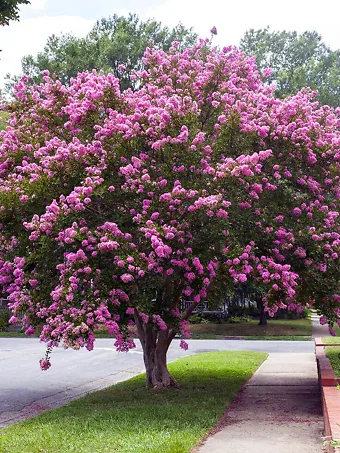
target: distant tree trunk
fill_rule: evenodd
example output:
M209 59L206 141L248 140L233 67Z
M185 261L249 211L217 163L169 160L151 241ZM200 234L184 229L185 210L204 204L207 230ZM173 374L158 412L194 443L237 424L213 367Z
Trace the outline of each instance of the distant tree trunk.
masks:
M259 324L257 324L263 326L267 325L267 320L266 313L264 309L264 305L262 300L262 296L261 298L257 298L257 306L260 312L259 313Z
M143 355L146 372L146 383L147 387L156 389L175 388L180 388L177 382L167 369L167 352L175 333L173 330L160 330L158 327L151 323L144 324L137 313L135 315L138 335L143 349Z

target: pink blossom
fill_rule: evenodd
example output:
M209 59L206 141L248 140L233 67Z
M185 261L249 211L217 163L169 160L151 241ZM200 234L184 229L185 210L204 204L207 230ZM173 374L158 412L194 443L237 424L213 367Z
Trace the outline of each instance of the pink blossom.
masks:
M264 78L268 78L272 73L272 69L270 68L265 68L262 70L262 74Z
M189 347L187 342L185 340L181 340L180 343L180 348L186 351L187 349L188 351L188 347Z
M25 331L25 335L29 336L34 334L35 333L35 329L31 326L29 326Z
M122 277L120 277L123 282L126 283L130 282L134 280L134 277L130 274L126 274L126 273L122 275L120 276Z
M47 359L42 359L39 361L41 370L48 370L50 368L51 364L49 360Z
M322 315L324 316L321 316L319 321L321 325L325 325L328 321L326 316Z
M330 335L335 336L337 335L335 329L331 326L329 326L329 331Z

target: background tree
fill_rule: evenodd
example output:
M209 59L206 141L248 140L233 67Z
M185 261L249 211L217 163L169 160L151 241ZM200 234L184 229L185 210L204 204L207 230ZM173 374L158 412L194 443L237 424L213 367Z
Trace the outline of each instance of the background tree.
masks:
M248 55L256 56L256 61L260 69L269 68L274 70L268 80L277 84L276 95L282 98L294 94L305 86L319 91L318 101L322 104L326 104L335 107L340 106L340 50L333 51L322 42L322 37L315 31L307 31L300 35L295 32L280 31L272 33L268 28L256 30L251 29L246 32L240 43L240 49Z
M99 20L85 38L77 38L69 34L58 36L53 35L49 37L43 51L38 53L36 57L29 55L22 59L22 71L31 77L34 82L42 81L42 71L46 69L52 74L57 74L64 84L68 84L70 79L77 76L78 72L95 69L102 70L107 73L111 72L120 79L121 89L135 86L130 76L132 71L142 69L143 65L142 59L144 51L150 40L155 47L168 50L171 45L172 41L179 41L182 47L186 47L193 44L197 36L191 29L186 29L181 23L172 29L162 26L160 22L151 19L143 22L135 14L131 14L127 17L120 17L116 15ZM8 77L7 89L11 88L15 79Z
M19 20L19 5L26 4L30 4L30 0L1 0L0 5L0 26L2 26L9 25L10 20ZM0 92L0 97L1 95L1 90ZM0 51L1 53L1 48Z
M317 108L308 90L281 101L273 97L271 88L263 83L252 58L246 58L234 48L210 49L207 42L201 41L195 47L181 51L177 42L166 52L152 48L147 49L143 61L145 68L137 74L137 90L120 91L118 79L111 75L83 72L66 86L45 72L43 85L29 86L26 77L17 84L15 101L9 107L11 114L7 130L0 132L0 286L11 302L14 315L24 313L23 322L29 335L42 324L41 340L48 344L47 356L40 362L42 369L50 368L49 350L60 343L67 347L93 349L96 329L101 325L116 337L115 346L122 352L134 347L131 329L135 328L142 345L148 385L159 388L178 386L167 370L166 351L177 332L181 338L181 346L186 350L187 320L199 302L245 283L260 290L268 313L272 316L279 308L300 309L310 303L332 322L340 319L338 270L340 253L339 118L331 107ZM181 311L181 300L192 301L187 311Z
M0 25L9 25L9 21L14 20L19 20L19 5L25 4L29 4L31 2L28 0L1 0L0 5Z

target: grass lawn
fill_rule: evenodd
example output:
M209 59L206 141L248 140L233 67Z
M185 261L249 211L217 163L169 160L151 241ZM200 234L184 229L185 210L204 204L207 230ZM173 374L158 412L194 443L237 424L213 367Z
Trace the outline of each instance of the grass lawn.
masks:
M331 336L323 337L322 339L324 343L334 344L335 343L339 343L340 345L340 327L335 324L334 323L333 327L336 333L336 336Z
M267 356L265 353L225 351L221 352L205 353L177 360L168 366L181 385L181 390L155 391L145 389L144 374L137 377L95 393L90 394L61 408L47 412L37 417L0 430L0 452L15 453L189 453L201 438L215 425L242 385L254 372Z
M340 347L334 346L328 346L330 347L326 347L326 354L331 363L332 366L336 377L340 377L340 358L339 360ZM340 342L340 338L338 338L338 343Z
M1 332L0 333L0 338L27 338L27 337L24 332L9 332L3 331Z
M340 346L331 346L325 348L327 357L330 361L334 371L336 377L340 377L340 360L339 356L340 352ZM340 344L340 336L337 336L335 337L323 337L323 342L327 344ZM338 335L339 335L340 331L340 330L337 326L336 329Z
M228 337L241 336L248 340L311 340L312 328L310 319L284 320L269 320L267 326L259 326L257 320L252 320L245 322L235 324L225 323L216 324L212 323L204 324L193 324L189 326L193 339L221 339ZM24 333L20 332L0 332L0 337L26 337ZM96 338L113 338L105 331L96 331Z
M267 336L247 336L243 338L246 340L262 340L281 341L312 341L312 336L310 335L306 336L294 335L269 335Z
M257 320L251 320L247 322L232 324L227 323L215 324L211 323L207 324L195 324L190 326L190 330L192 334L192 338L200 338L205 339L212 338L217 339L232 336L241 336L247 339L284 339L288 340L305 339L310 340L312 332L311 321L310 319L284 320L269 320L267 326L259 326Z
M340 337L338 332L337 336L323 337L322 339L323 343L330 344L340 344Z

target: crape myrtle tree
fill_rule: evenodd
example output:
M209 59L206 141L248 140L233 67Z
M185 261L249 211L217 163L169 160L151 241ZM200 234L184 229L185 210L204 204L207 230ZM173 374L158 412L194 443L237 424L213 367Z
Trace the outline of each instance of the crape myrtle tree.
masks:
M40 361L41 369L49 369L51 349L61 344L65 348L94 348L96 328L103 325L114 338L118 351L127 351L136 346L130 332L135 329L143 347L147 384L158 389L178 385L167 369L166 356L169 345L176 334L180 336L180 347L187 349L188 319L197 304L242 283L257 286L264 295L265 308L272 316L278 308L298 309L311 305L324 314L323 321L333 323L339 318L338 256L340 243L339 216L339 172L340 150L339 118L337 112L311 101L313 93L305 91L282 101L272 96L272 88L264 84L252 58L246 57L235 48L211 49L209 41L201 41L194 47L181 51L175 41L168 53L148 47L143 58L145 69L135 75L140 89L120 91L118 79L109 74L83 72L65 86L45 72L43 83L32 87L25 76L15 87L15 99L9 108L11 115L7 129L1 132L0 157L0 221L1 225L0 286L10 300L13 313L12 323L20 313L28 336L42 325L41 340L47 343L47 355ZM184 313L180 302L185 299L193 302Z

